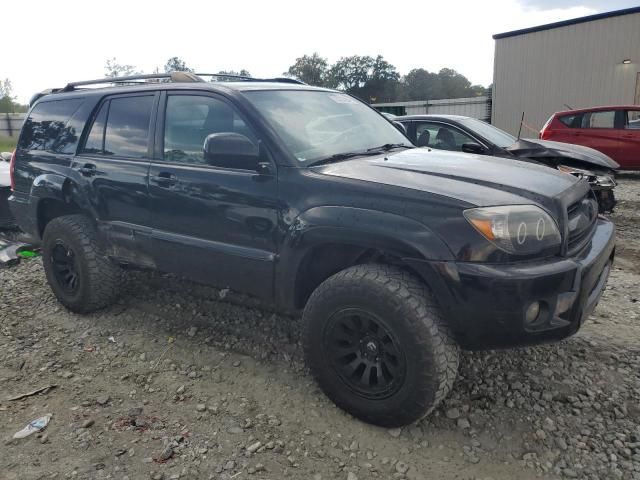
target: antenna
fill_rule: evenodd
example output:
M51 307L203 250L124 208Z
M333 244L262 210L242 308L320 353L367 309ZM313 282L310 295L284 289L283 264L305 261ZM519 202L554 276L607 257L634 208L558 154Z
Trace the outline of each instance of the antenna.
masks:
M523 110L522 115L517 137L518 141L520 139L522 127L524 122L525 113Z

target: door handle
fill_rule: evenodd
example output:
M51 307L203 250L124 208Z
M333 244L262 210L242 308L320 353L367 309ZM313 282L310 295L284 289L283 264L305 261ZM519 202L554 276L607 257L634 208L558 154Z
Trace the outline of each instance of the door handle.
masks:
M168 187L175 184L177 181L177 177L173 174L169 172L161 172L157 174L159 175L154 175L150 176L150 181L151 181L157 184L161 187Z
M623 133L622 138L632 138L635 136L632 134L624 134Z
M96 171L96 166L93 164L88 163L78 169L78 172L82 175L86 177L89 177L95 175L97 170Z

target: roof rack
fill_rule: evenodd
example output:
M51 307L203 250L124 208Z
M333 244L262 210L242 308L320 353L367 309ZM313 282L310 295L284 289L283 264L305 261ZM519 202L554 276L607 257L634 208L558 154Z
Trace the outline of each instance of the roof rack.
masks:
M227 78L244 81L257 82L274 82L300 84L305 83L292 78L284 78L280 77L276 78L264 79L238 75L217 73L199 73L195 74L190 72L176 71L168 73L145 74L117 77L107 77L99 79L71 82L61 89L56 91L63 92L73 91L78 87L103 84L125 84L146 83L139 81L160 80L165 79L171 82L206 82L200 76Z

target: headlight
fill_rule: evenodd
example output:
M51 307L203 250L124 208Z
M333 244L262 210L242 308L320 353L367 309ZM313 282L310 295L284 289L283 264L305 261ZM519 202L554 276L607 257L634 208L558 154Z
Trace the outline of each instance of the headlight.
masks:
M556 223L551 216L539 207L532 205L511 205L468 209L463 212L465 217L477 231L498 248L508 253L516 255L530 255L548 251L557 250L561 242L561 237Z
M557 169L562 172L571 174L579 178L587 178L594 176L594 173L587 170L573 167L565 165L558 165Z

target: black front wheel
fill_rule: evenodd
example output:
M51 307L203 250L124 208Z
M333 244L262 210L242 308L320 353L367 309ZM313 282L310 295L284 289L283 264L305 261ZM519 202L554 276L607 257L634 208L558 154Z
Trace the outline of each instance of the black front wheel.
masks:
M450 390L457 375L458 363L458 348L426 286L411 274L392 266L371 264L351 267L334 275L321 284L309 299L303 315L303 339L307 364L322 389L337 405L357 417L371 423L388 427L406 425L430 413L442 400Z

